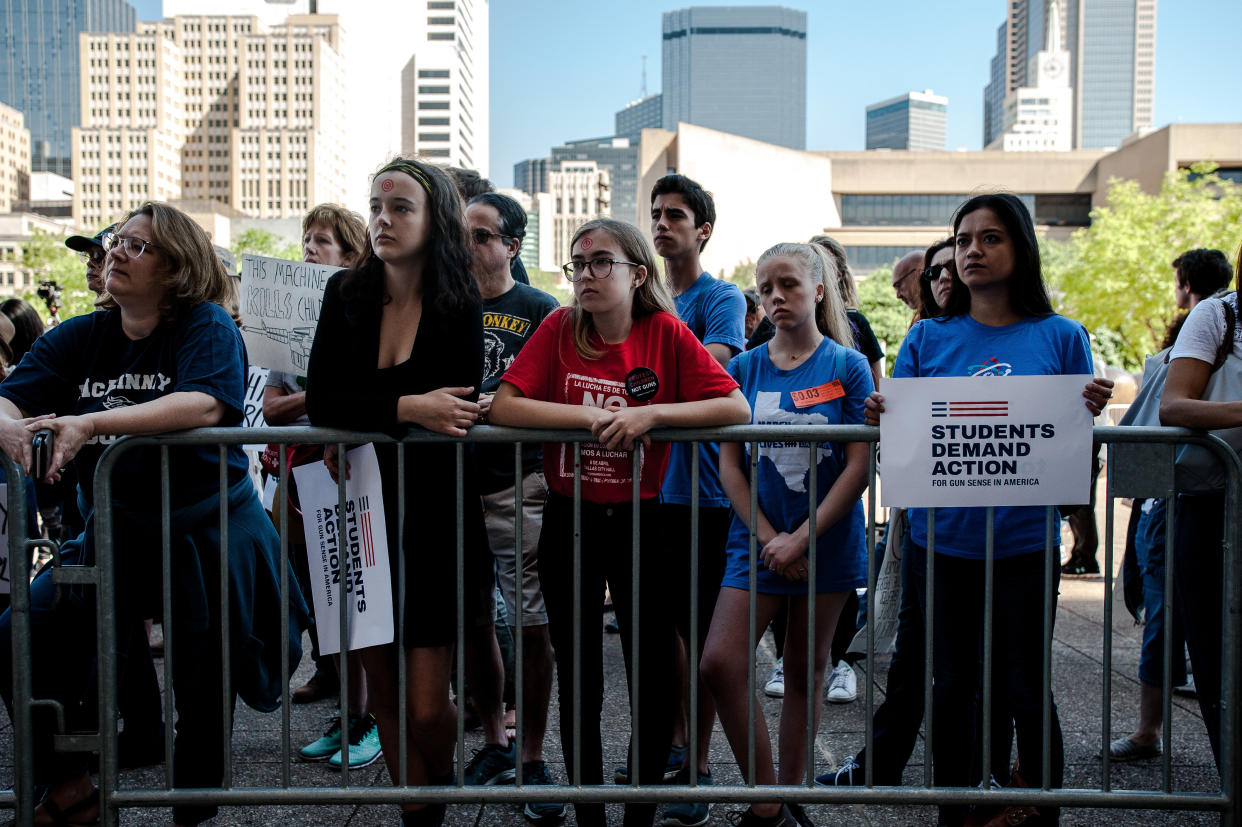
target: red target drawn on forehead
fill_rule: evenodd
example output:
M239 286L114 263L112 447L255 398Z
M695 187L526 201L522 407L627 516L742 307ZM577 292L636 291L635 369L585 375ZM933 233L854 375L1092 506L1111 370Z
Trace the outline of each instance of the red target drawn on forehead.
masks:
M589 250L593 245L593 239L588 236L580 239L580 246L582 250Z
M392 179L385 179L381 185L381 190L384 192L388 192L392 190L394 186L394 183Z

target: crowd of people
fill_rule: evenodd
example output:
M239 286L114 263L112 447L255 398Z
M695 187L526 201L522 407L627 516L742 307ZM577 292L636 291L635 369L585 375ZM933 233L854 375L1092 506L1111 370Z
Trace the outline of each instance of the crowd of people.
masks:
M547 801L526 803L525 817L537 825L565 818L543 753L555 676L566 775L571 784L600 785L605 776L601 715L605 688L599 608L608 594L616 614L639 746L612 774L619 783L712 785L708 749L717 719L745 781L760 786L804 783L822 704L857 695L848 643L865 617L867 443L787 441L671 443L649 439L655 428L879 424L887 407L877 388L885 357L859 304L844 249L828 236L773 245L759 256L751 291L706 274L699 259L718 222L712 197L697 181L670 173L652 188L650 238L630 223L602 217L575 230L563 274L574 290L569 306L528 284L518 258L527 219L520 205L467 172L396 157L372 178L367 220L335 205L317 205L303 220L303 260L343 268L328 280L305 378L271 371L262 403L267 422L403 435L412 427L460 438L477 424L590 432L586 442L470 446L459 511L453 442L377 443L393 591L405 594L393 643L321 657L292 467L322 461L335 479L350 472L335 446L304 444L265 452L265 466L288 496L287 524L264 512L238 445L226 448L228 535L222 547L217 447L172 446L163 477L159 448L129 449L113 466L118 680L123 764L163 759L163 721L147 635L150 619L162 617L170 645L197 656L173 658L174 786L217 788L223 780L228 706L239 696L255 709L274 710L287 687L281 650L296 667L307 628L316 670L292 701L319 701L348 686L348 704L298 757L357 768L382 759L396 785L547 785ZM96 562L93 480L102 453L118 436L241 423L248 360L235 317L236 289L201 229L176 208L151 202L96 236L69 239L86 263L98 310L44 331L7 302L0 337L11 372L0 385L0 448L35 474L64 531L63 563ZM937 736L931 755L936 786L1061 786L1065 758L1055 704L1042 680L1045 587L1062 572L1045 564L1045 508L995 508L990 766L981 766L986 522L983 508L909 509L884 540L900 550L902 590L897 638L869 761L860 753L815 780L824 785L874 784L899 785L923 721L923 676L930 662ZM1019 376L1093 374L1088 331L1052 310L1030 212L1014 195L970 197L951 217L952 235L896 262L892 288L915 314L894 365L894 377L972 377L986 358ZM1138 532L1147 616L1140 730L1108 747L1115 761L1157 755L1162 622L1164 514L1177 511L1175 642L1185 636L1214 753L1219 761L1220 600L1185 597L1220 581L1220 494L1187 494L1142 506ZM1220 252L1190 251L1173 264L1190 312L1172 346L1162 412L1165 423L1205 429L1239 426L1238 403L1203 399L1223 340L1239 352L1236 292L1212 296L1235 276ZM93 727L95 589L81 585L58 589L46 568L30 584L34 697L60 700L71 730ZM94 824L100 809L87 754L53 751L54 713L35 710L35 780L44 792L36 824ZM772 625L781 661L763 688L783 700L774 751L760 702L748 690L756 640ZM743 827L810 825L806 811L760 793L733 817ZM466 766L454 766L457 706L468 693L485 741ZM663 807L661 825L696 827L710 820L707 803L685 800ZM0 692L12 712L11 616L0 615ZM447 805L413 800L401 804L402 825L441 825ZM496 617L521 634L522 672L515 675L503 655ZM1082 387L1081 401L1094 417L1110 402L1113 382L1100 377ZM221 647L220 556L228 557L229 647ZM161 487L168 487L172 555L159 559ZM292 586L281 604L279 530L289 538ZM212 806L175 806L173 823L195 825L215 814ZM41 431L54 437L48 468L33 468L32 439ZM624 824L653 825L657 804L629 803ZM575 803L578 825L605 825L604 804ZM958 804L940 806L938 824L960 825L979 815ZM506 681L520 683L523 704L516 722L506 720ZM163 616L159 572L170 566L172 616ZM463 658L467 685L449 692L456 657ZM1052 704L1051 740L1043 741L1043 704ZM458 608L465 618L464 651L456 646ZM280 638L283 604L291 636Z

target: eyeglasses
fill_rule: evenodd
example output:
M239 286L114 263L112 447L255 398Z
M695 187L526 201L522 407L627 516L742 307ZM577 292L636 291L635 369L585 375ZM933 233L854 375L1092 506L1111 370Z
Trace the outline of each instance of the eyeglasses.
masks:
M493 237L508 240L515 237L499 233L493 232L481 228L477 228L470 231L474 243L481 246L487 244Z
M951 264L946 263L933 265L923 270L921 275L923 279L929 283L933 283L939 279L943 273L947 271L951 277L955 273L955 267Z
M106 255L105 249L101 248L89 251L78 251L78 257L85 263L102 263Z
M610 277L615 264L624 264L632 266L639 266L636 262L602 258L589 261L582 261L566 263L562 268L567 279L571 282L577 282L585 279L588 268L593 277L597 279L604 279Z
M161 249L151 242L134 237L127 237L119 235L114 235L106 240L107 251L111 251L122 245L126 254L130 258L136 259L140 257L148 247L155 249Z

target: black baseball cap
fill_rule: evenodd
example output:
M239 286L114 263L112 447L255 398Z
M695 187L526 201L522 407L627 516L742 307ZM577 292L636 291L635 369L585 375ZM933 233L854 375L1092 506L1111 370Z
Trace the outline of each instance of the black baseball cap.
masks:
M105 237L113 232L114 225L109 225L93 237L89 238L84 236L76 235L68 237L65 241L65 245L70 249L80 252L89 253L94 251L94 248L105 249Z

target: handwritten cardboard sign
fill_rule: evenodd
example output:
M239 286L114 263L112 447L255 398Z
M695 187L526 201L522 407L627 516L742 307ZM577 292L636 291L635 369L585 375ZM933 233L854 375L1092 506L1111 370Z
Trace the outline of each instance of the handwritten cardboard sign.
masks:
M317 264L249 255L242 257L241 298L242 333L252 364L304 376L321 306L324 289L330 276L341 268Z
M1083 403L1082 390L1093 378L1089 375L1033 376L881 379L885 410L881 418L882 505L917 507L1049 505L1088 502L1092 455L1092 416Z

